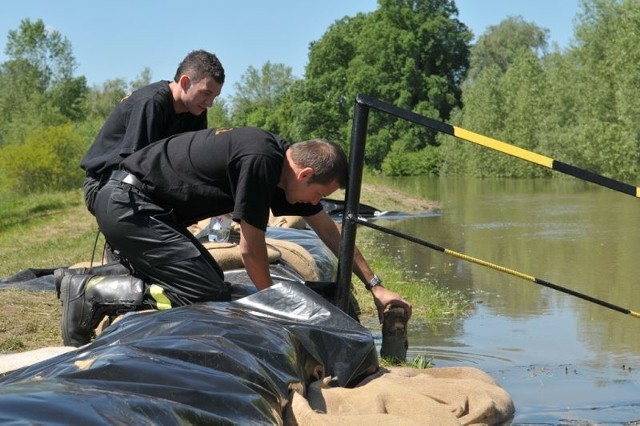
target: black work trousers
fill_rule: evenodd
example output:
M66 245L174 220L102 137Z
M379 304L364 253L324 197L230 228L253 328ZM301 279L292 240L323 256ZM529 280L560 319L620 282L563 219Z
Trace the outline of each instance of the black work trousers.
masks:
M208 301L230 301L230 294L224 279L224 273L212 256L185 226L177 222L173 212L156 203L141 190L126 183L110 180L100 189L95 198L94 209L99 227L109 242L129 263L137 275L145 281L147 287L144 303L160 309Z

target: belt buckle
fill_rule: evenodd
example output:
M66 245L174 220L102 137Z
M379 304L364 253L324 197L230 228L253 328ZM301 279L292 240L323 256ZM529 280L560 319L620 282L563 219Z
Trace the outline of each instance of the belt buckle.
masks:
M141 184L139 180L133 175L129 173L121 180L124 183L126 183L140 189Z

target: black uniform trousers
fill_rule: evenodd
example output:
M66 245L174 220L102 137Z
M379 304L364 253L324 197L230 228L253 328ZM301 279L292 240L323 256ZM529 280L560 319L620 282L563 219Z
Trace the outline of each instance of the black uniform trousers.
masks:
M108 241L129 263L137 275L145 281L147 287L144 303L158 309L180 306L199 302L231 300L229 290L224 280L224 273L212 256L207 250L183 224L178 223L172 211L156 203L140 189L127 183L110 180L97 193L94 204L95 215L100 229Z

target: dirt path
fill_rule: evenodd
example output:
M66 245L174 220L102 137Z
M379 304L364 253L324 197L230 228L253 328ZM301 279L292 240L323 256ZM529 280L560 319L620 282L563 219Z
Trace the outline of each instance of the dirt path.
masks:
M400 211L408 213L412 213L423 212L429 210L435 210L440 208L440 204L435 201L429 200L408 194L386 186L367 183L362 183L360 202L370 205L382 211ZM332 195L331 198L344 199L345 191L341 190Z

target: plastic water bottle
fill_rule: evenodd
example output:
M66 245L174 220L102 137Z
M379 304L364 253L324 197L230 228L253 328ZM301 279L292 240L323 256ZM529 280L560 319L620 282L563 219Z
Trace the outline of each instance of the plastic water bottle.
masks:
M227 242L229 238L232 219L231 219L230 215L222 215L220 216L212 217L208 230L208 240L211 242Z

